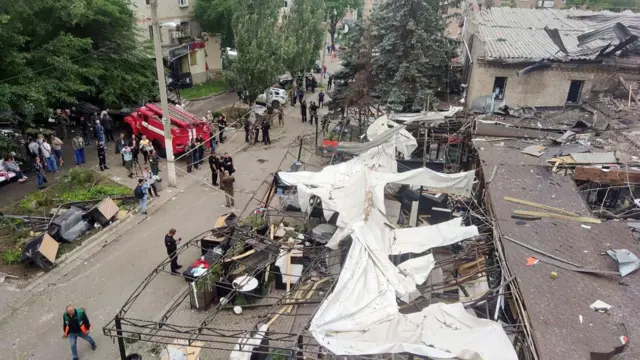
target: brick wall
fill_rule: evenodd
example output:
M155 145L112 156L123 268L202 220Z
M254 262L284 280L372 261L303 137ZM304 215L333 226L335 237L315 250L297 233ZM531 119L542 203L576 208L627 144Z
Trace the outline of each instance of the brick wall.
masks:
M473 99L478 96L490 95L493 90L494 81L496 77L507 77L505 96L506 104L511 107L517 107L522 105L541 106L564 106L566 102L571 80L584 80L580 98L581 102L587 99L592 91L602 90L611 86L612 82L617 81L617 73L603 69L577 69L573 67L562 65L555 65L550 69L535 71L519 77L517 72L526 66L509 68L499 67L491 67L481 61L476 60L473 65L467 96L466 103L470 106Z

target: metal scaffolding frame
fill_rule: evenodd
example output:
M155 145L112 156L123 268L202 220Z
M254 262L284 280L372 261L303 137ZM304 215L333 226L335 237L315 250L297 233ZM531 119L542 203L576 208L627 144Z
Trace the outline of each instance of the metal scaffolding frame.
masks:
M128 316L128 312L144 291L160 274L167 272L170 262L169 256L151 272L126 301L118 313L103 327L104 335L117 339L122 360L126 358L125 339L167 345L179 340L188 346L225 352L235 351L267 355L276 350L297 358L338 359L316 341L308 328L319 306L332 291L340 273L339 259L343 250L331 250L322 246L306 248L313 257L295 285L285 292L274 290L258 298L264 302L244 306L255 320L234 328L229 323L222 326L218 320L222 313L230 310L230 306L219 302L204 315L200 324L186 326L173 323L169 320L189 297L191 289L187 287L176 296L158 320L140 319ZM438 283L428 282L417 287L423 296L414 302L400 306L400 312L419 311L428 305L438 302L460 302L456 295L459 291L465 292L463 285L468 282L486 279L490 289L481 296L462 302L465 308L472 309L480 316L494 320L502 320L505 331L515 336L514 345L526 360L532 352L531 334L527 328L526 317L513 282L506 267L495 230L495 222L486 209L484 179L480 171L479 181L471 198L465 199L455 196L449 198L450 205L465 209L464 221L466 225L477 225L480 237L450 247L450 255L437 260L435 267L448 275ZM270 205L273 194L274 174L270 174L252 196L239 218L255 205L288 217L292 215ZM300 162L303 168L321 169L323 164L303 160L303 154L314 156L316 152L313 139L298 138L289 149L278 166L280 169L287 158ZM240 226L234 226L233 236L245 241L251 240L265 249L270 248L272 253L265 262L272 265L284 244L277 244L267 235L261 236ZM255 346L246 344L247 340L258 333L262 324L273 324L278 319L288 319L293 323L285 329L270 326L266 336L268 343ZM240 259L231 260L238 254L226 253L212 267L232 261L244 267L250 277L262 272L277 275L271 268L254 267ZM380 354L369 356L348 357L354 359L425 359L411 354ZM201 248L198 242L208 230L188 241L178 249L178 255L193 247ZM462 264L479 264L474 268L462 273ZM299 213L299 221L304 224L310 219L308 214ZM237 290L229 288L231 298ZM510 305L511 301L516 305L514 310Z

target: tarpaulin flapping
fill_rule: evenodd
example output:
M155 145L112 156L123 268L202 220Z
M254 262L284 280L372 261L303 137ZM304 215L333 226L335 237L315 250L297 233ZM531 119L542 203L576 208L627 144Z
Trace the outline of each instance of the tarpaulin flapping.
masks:
M311 195L321 197L325 211L339 211L337 223L338 229L326 246L336 249L339 241L349 235L353 240L339 279L333 291L319 308L310 325L310 330L318 342L336 355L359 355L406 352L441 359L488 360L516 360L517 355L500 324L489 320L478 319L466 312L462 304L433 304L419 312L406 315L399 312L397 301L411 302L420 295L415 285L426 280L433 266L427 256L395 266L388 258L399 238L396 253L411 251L421 252L433 247L447 245L477 235L477 227L462 227L460 219L454 219L437 227L433 226L396 230L389 226L384 203L384 188L387 183L409 184L458 195L470 196L475 172L444 174L427 169L418 169L403 173L397 173L394 153L386 148L387 142L347 162L327 167L318 172L279 173L280 180L288 184L298 186L299 196L307 198Z

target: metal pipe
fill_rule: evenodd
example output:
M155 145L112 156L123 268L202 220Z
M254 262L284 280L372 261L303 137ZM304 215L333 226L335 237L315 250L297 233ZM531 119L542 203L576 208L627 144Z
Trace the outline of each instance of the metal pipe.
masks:
M118 339L117 338L118 344L118 346L121 360L126 360L127 355L126 354L125 346L124 341L120 317L116 314L115 321L116 332Z

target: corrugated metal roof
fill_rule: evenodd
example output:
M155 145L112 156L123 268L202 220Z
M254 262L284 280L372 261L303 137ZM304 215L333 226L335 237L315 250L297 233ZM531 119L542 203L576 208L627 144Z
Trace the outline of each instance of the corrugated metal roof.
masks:
M609 43L601 40L595 40L586 45L578 46L577 36L595 28L600 25L597 21L586 19L576 19L572 17L600 14L604 15L613 14L608 12L593 12L581 10L530 9L499 7L478 13L473 21L477 24L477 34L483 42L484 48L483 55L485 59L495 59L537 61L546 59L560 61L594 59L600 49ZM544 30L545 27L558 30L569 56L559 51L558 47Z

